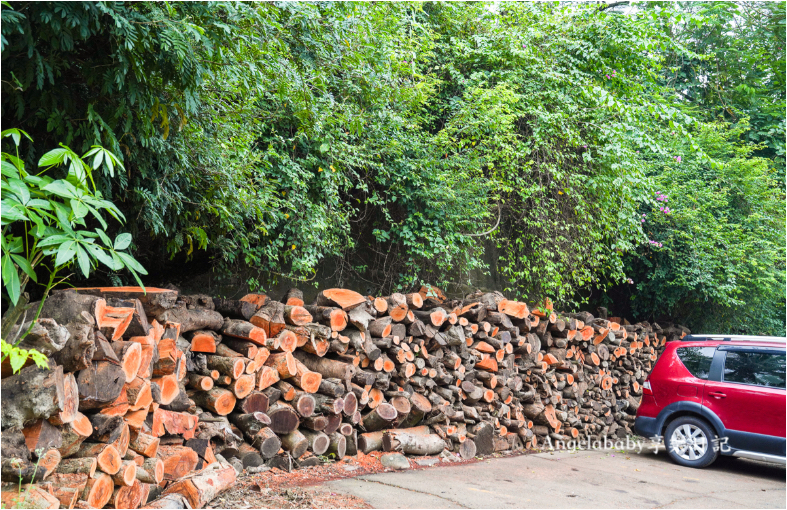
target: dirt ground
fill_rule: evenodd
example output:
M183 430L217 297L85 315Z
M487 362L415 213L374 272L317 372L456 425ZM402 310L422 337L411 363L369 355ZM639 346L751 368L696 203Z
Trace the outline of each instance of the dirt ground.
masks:
M332 491L322 486L325 482L366 475L395 471L383 466L379 460L384 452L373 452L368 455L360 453L356 456L348 457L340 461L330 461L318 466L299 469L289 473L276 468L261 473L240 475L235 485L210 503L207 508L224 509L276 508L298 509L303 508L342 508L359 509L372 507L362 499L348 494ZM408 458L412 470L431 469L426 464L431 464L435 467L449 465L453 466L477 462L480 459L462 460L457 457L449 461L435 457ZM506 454L495 454L490 457L502 457Z

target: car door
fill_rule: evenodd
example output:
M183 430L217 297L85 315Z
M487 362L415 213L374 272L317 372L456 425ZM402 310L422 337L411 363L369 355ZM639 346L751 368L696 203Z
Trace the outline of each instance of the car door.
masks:
M785 456L785 350L779 348L739 346L720 346L714 359L714 365L720 365L719 370L713 370L704 388L703 406L720 418L726 430L727 444L734 449Z

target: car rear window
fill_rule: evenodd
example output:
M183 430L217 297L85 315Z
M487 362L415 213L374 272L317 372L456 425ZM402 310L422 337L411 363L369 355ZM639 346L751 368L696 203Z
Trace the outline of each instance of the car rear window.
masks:
M697 378L707 380L709 375L711 364L716 348L714 347L681 347L676 350L679 358L692 375Z
M724 369L724 382L730 382L780 388L785 388L785 354L780 354L753 352L727 352Z

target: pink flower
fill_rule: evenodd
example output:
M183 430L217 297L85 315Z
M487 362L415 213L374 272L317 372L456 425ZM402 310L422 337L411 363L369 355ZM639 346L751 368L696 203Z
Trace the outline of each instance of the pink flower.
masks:
M682 160L682 157L680 156L679 155L676 159L676 160L679 164Z

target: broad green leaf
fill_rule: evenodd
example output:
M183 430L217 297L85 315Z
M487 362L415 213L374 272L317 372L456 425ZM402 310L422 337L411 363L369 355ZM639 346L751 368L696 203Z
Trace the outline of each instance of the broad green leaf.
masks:
M147 275L147 272L142 265L138 262L130 255L126 253L122 252L116 252L118 256L122 259L126 267L134 270L144 275Z
M19 371L24 365L27 360L28 356L28 351L24 349L13 347L10 352L9 361L13 372L15 373Z
M76 241L71 240L62 244L58 247L57 254L55 262L55 267L60 266L69 262L73 259L76 252Z
M21 292L20 285L20 281L15 267L9 255L4 255L2 258L2 268L3 284L10 299L12 304L16 305L18 301Z
M63 163L65 158L69 151L63 148L56 148L44 154L40 159L38 163L38 167L47 167Z
M32 266L28 260L21 256L16 254L10 254L12 258L21 269L35 282L37 282L36 274Z
M130 244L132 240L132 236L128 233L124 233L118 235L115 240L113 248L116 250L123 250L127 248Z
M83 274L86 278L89 276L90 270L90 258L85 250L80 244L76 244L76 251L78 264Z

